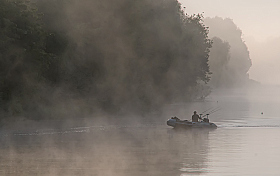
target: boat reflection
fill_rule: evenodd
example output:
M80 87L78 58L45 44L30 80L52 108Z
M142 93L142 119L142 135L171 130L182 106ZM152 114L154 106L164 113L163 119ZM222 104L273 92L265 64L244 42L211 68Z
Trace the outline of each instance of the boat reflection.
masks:
M211 129L191 128L189 129L172 129L168 130L169 137L170 139L170 143L172 143L173 147L179 151L179 155L173 157L179 157L180 159L180 167L179 169L181 173L181 176L190 174L195 175L203 174L208 172L208 164L209 140L209 133L215 129ZM177 146L177 148L175 147L174 146Z

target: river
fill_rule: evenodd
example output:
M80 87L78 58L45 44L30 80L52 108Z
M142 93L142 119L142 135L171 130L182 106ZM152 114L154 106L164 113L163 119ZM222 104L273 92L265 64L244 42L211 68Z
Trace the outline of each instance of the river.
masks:
M84 175L89 176L142 176L146 175L167 176L207 175L207 176L246 175L258 176L269 175L280 175L280 117L279 113L280 107L280 87L264 87L247 90L215 91L203 102L182 103L166 105L165 112L160 115L154 114L152 119L147 118L139 122L131 118L125 120L100 122L88 121L82 125L73 123L59 128L44 128L40 126L27 130L23 128L16 130L1 130L0 139L1 144L0 175L10 175L31 176L35 175L62 176ZM209 130L205 129L174 130L166 125L166 120L172 116L176 116L182 119L190 119L194 110L201 112L214 109L218 110L210 116L210 120L218 125L218 128Z

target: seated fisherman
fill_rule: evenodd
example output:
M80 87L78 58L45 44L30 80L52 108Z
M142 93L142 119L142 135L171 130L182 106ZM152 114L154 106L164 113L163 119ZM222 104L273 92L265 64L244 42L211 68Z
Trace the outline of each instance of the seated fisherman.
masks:
M192 116L192 122L198 122L198 119L201 119L202 120L201 116L200 118L196 111L194 111L194 114Z

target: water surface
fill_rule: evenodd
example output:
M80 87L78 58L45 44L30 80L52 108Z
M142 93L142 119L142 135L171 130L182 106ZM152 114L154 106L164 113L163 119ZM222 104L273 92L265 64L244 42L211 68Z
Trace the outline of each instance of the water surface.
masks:
M280 100L277 86L268 90L262 89L256 89L248 91L229 91L225 92L219 91L215 92L204 102L180 103L165 106L166 113L159 115L155 114L150 118L138 122L132 119L116 121L111 121L104 123L98 123L91 121L82 125L73 123L62 127L22 129L10 131L2 130L0 136L1 146L0 175L19 175L23 176L44 175L65 175L69 176L76 175L107 175L111 176L132 175L136 176L149 175L174 176L197 175L217 176L234 175L280 175L280 121L279 114ZM166 125L166 120L173 115L183 119L190 119L193 111L201 112L218 107L218 111L210 115L210 120L218 125L218 129L200 129L176 130Z

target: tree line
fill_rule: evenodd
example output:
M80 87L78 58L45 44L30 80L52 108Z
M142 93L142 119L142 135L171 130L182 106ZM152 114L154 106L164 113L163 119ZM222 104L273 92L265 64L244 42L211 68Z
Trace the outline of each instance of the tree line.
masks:
M248 72L252 64L250 57L249 51L247 47L245 42L242 37L242 32L233 21L232 19L226 18L217 17L213 18L208 18L204 19L204 23L209 27L209 37L213 40L213 45L211 49L209 61L210 69L212 73L211 80L209 84L216 88L233 88L245 86L253 85L255 81L249 79L249 75Z
M113 1L107 0L100 1L90 0L35 0L31 1L21 0L0 0L0 91L2 112L14 117L21 116L34 119L84 116L96 113L105 112L110 114L131 112L136 113L144 113L159 110L163 104L193 100L205 95L206 83L211 79L211 72L208 65L210 50L212 43L208 36L208 29L204 24L202 15L187 15L177 0L162 0L158 1L144 0L117 0Z

